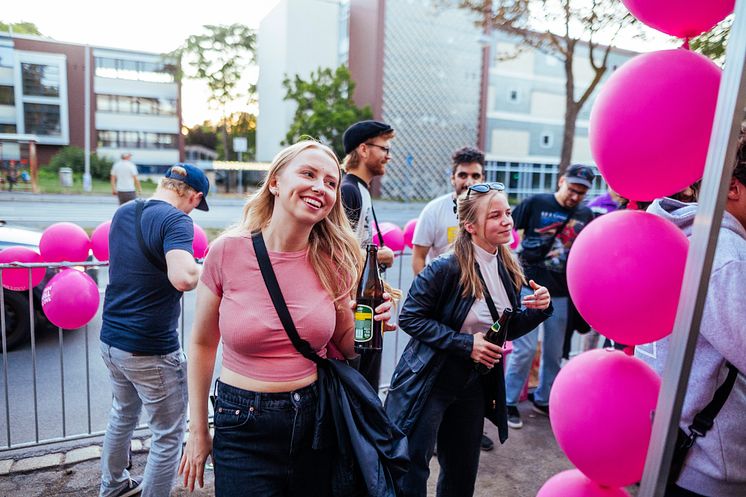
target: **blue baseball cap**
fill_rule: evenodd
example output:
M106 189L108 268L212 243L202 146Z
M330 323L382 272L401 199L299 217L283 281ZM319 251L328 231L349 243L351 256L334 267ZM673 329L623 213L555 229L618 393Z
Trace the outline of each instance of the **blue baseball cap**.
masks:
M199 168L191 164L185 163L176 163L166 172L165 177L171 179L184 182L194 190L203 194L200 203L196 208L203 211L209 211L206 199L209 189L209 182L203 171ZM173 168L177 166L182 168L186 171L186 175L181 174L181 171L175 171Z

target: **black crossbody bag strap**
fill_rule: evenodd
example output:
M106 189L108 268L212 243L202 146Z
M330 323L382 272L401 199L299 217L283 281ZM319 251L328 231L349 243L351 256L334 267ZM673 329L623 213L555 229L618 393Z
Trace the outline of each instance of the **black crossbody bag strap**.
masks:
M556 237L563 232L565 228L576 212L576 209L573 209L565 220L560 227L551 238L551 243L547 245L549 245L549 250L547 253L552 250ZM546 257L546 252L543 256Z
M677 446L674 451L669 479L669 483L675 483L683 467L683 464L688 452L694 444L697 438L704 437L709 430L713 427L715 418L724 405L734 385L739 372L735 366L727 362L728 374L725 380L718 388L709 404L702 409L694 418L692 424L688 427L689 431L688 435L679 427L679 437L677 441Z
M546 257L546 256L552 249L554 245L554 242L557 236L562 233L569 222L573 217L577 209L573 209L569 214L558 230L556 230L554 235L551 237L551 241L547 245L548 249L542 256L542 258Z
M142 231L142 218L145 202L141 199L136 200L135 223L135 228L137 240L141 251L152 265L161 271L167 274L167 267L163 262L154 256L145 243Z
M371 211L376 228L377 233L377 237L379 241L379 246L384 246L384 241L380 229L372 202L371 203Z
M277 313L290 340L298 352L306 358L318 364L322 364L324 360L315 353L309 343L301 338L298 333L288 309L272 267L265 243L261 232L257 232L252 235L252 241L256 256L265 284Z
M478 264L475 264L476 271L481 282L483 289L484 298L490 312L492 318L494 322L499 321L500 315L495 306L493 299L492 299Z

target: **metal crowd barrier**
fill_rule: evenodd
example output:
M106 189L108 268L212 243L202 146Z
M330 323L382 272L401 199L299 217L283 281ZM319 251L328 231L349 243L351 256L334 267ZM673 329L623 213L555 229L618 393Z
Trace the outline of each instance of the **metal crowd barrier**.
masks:
M66 330L52 325L46 330L37 329L38 321L33 287L24 292L28 295L30 339L12 351L8 350L5 308L5 290L0 291L0 331L2 338L2 391L3 405L0 417L0 453L10 450L29 448L66 441L98 437L104 434L111 402L109 387L108 370L99 356L97 348L104 289L108 276L107 271L98 271L98 285L101 298L99 311L90 323L78 330ZM404 345L403 331L386 332L381 378L390 378ZM402 290L405 296L412 278L410 252L397 255L394 266L387 271L386 278L392 285ZM31 285L31 269L39 267L55 270L73 267L99 270L108 267L108 263L91 262L71 263L0 263L0 286L4 269L27 268ZM182 299L179 334L184 351L188 354L187 329L191 328L191 319L186 319L193 309L194 292L187 292ZM388 388L388 381L382 381L381 392L385 393ZM51 338L55 328L57 336L53 343ZM396 322L396 307L391 321Z

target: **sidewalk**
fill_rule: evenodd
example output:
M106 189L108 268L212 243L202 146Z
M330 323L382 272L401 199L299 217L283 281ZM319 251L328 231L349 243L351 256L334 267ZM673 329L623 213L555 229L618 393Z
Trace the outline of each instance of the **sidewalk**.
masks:
M556 445L547 417L532 413L529 403L524 402L520 407L524 421L524 427L519 430L510 430L510 437L504 445L497 444L494 450L482 453L481 457L475 497L513 496L518 497L533 497L548 478L572 466ZM59 453L36 457L32 460L20 459L12 463L0 460L0 497L56 497L60 496L93 497L97 495L100 475L98 455L100 451L99 445L70 450L65 454ZM178 483L171 497L193 496L198 497L214 496L212 472L206 470L206 487L191 494ZM142 474L147 454L148 440L138 441L134 444L135 452L132 474L136 476ZM428 495L434 496L438 469L438 462L432 459ZM493 440L497 440L497 431L491 424L487 423L487 433Z

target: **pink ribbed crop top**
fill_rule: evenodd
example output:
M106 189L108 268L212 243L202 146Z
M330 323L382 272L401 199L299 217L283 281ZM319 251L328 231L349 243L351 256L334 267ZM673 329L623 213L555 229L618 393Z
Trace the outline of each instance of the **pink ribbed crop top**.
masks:
M205 260L201 281L216 295L221 298L219 309L219 328L223 346L223 365L232 371L260 381L292 381L306 377L315 371L315 364L301 355L293 346L286 334L264 284L250 237L246 236L223 236L213 243ZM353 317L351 309L336 310L332 299L322 286L308 259L307 250L297 252L269 252L270 259L289 310L300 336L307 341L321 357L326 357L326 347L336 328L345 329L353 326Z

